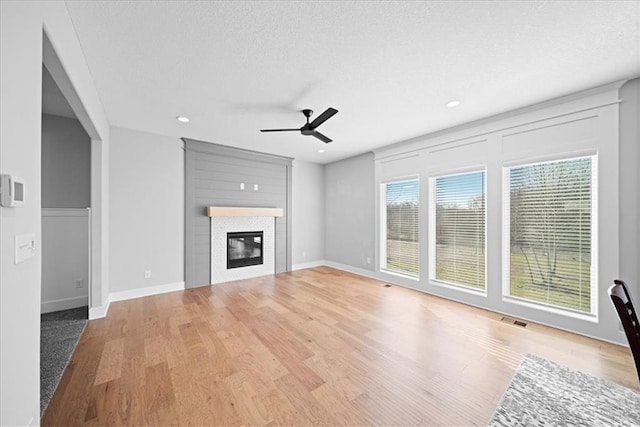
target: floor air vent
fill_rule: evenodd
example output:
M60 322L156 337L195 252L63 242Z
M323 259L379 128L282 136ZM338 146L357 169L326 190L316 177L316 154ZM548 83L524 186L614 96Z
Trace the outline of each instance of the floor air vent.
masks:
M503 322L515 325L522 327L526 327L527 325L527 323L523 321L514 319L509 317L503 316L500 320Z

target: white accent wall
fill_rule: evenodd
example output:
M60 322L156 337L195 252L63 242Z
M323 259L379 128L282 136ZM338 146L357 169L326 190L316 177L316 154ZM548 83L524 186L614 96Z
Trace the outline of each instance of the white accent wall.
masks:
M381 278L430 293L513 316L549 325L605 340L624 344L626 339L619 329L617 316L610 303L606 290L619 275L619 157L618 118L620 82L477 123L417 139L411 142L383 148L375 151L376 184L410 175L420 178L420 280L413 280L386 273L377 266L376 273ZM595 251L598 261L593 270L597 274L598 292L594 295L597 318L577 315L548 308L534 307L503 297L503 272L510 267L504 264L503 253L505 246L503 230L503 168L510 165L587 155L597 154L598 168L597 230ZM467 170L480 167L486 168L487 249L487 295L468 292L450 286L446 287L429 280L429 232L428 203L430 199L428 177ZM380 208L376 208L376 250L380 251L381 239ZM381 196L377 190L376 199L379 206Z

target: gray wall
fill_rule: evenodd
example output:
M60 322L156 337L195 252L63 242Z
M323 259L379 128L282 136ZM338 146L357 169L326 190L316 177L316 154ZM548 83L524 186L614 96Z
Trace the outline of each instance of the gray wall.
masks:
M120 128L112 127L110 149L110 251L110 292L115 292L180 283L184 282L184 153L181 139ZM144 271L151 270L151 277L145 280Z
M276 218L276 251L275 269L276 273L291 270L291 224L290 220L291 186L291 159L238 149L206 142L184 139L186 152L185 199L185 280L187 288L210 284L210 218L206 216L206 207L211 206L274 207L285 209L283 217ZM241 182L245 184L244 191L240 187ZM254 190L254 184L258 184L258 191Z
M312 263L322 262L324 258L324 237L325 233L324 220L324 167L317 164L294 160L292 172L292 263L294 269L303 267Z
M640 170L638 166L640 161L640 78L636 78L623 86L620 91L621 100L619 117L620 123L619 170L620 184L620 278L629 285L636 302L640 302Z
M325 260L373 271L375 266L374 253L375 224L374 217L375 210L374 193L374 153L367 153L362 155L325 165Z
M46 114L42 114L42 177L42 208L83 208L90 207L91 161L91 143L90 138L78 120Z

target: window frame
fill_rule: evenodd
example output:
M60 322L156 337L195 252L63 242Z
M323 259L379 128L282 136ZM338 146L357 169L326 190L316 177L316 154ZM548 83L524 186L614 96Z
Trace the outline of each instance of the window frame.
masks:
M486 164L462 169L448 170L439 171L429 176L428 221L429 234L428 243L428 273L429 283L431 284L486 297L488 288L488 243L487 220L488 196L487 177L488 173ZM436 216L437 212L436 193L436 180L439 178L477 173L483 171L483 184L485 200L484 229L484 288L478 288L463 284L441 280L436 278L436 246L437 242L436 227Z
M380 215L380 238L379 249L380 253L379 260L379 271L382 273L393 275L414 281L420 281L422 269L420 265L421 254L420 247L422 243L420 238L421 216L422 209L420 197L421 185L420 179L418 175L411 175L409 176L397 177L381 181L379 185L380 193L380 205L379 209ZM417 218L418 236L417 245L418 249L417 260L418 274L415 275L390 269L387 268L387 214L386 193L387 185L402 182L416 182L418 186L418 211Z
M562 153L549 156L529 157L512 161L504 162L502 168L502 300L508 303L581 320L597 323L599 316L599 271L598 267L599 249L598 240L599 208L598 187L599 183L598 174L598 150L582 150L566 153ZM512 168L564 161L579 160L587 157L591 158L591 219L590 302L590 312L585 312L561 306L510 295L511 277L511 226L511 202L510 198L511 184L510 173Z

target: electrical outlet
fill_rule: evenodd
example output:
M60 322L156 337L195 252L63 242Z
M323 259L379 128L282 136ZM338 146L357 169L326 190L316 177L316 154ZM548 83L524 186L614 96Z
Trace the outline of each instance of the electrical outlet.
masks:
M254 184L254 191L258 191L259 190L259 186L258 184Z
M145 270L144 274L144 278L147 279L151 278L151 270Z
M302 257L305 258L306 258L306 251L303 251L302 253Z
M369 257L366 258L366 262L369 266L371 263L371 258Z
M82 279L78 280L76 280L76 288L81 289L79 288L84 288L84 280Z

